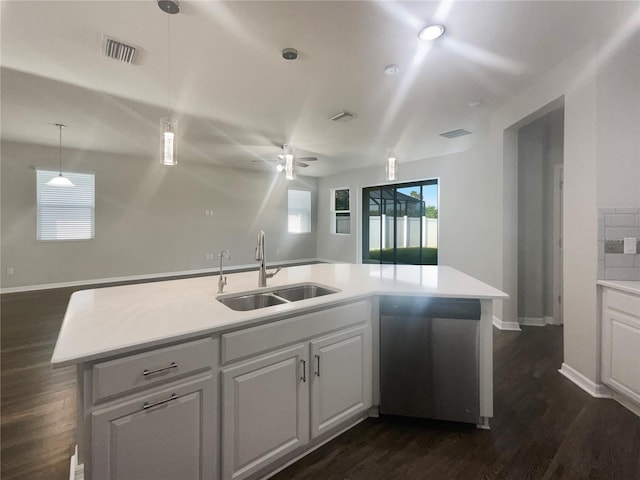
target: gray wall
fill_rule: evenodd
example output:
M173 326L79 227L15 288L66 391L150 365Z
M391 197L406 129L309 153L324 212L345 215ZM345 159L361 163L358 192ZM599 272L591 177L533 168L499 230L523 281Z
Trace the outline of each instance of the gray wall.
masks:
M553 316L553 165L563 163L563 109L550 113L520 129L518 134L518 319L540 319Z
M3 288L84 281L89 280L196 271L218 267L218 259L206 260L205 256L228 248L233 256L230 265L254 265L254 249L257 232L265 229L267 241L267 261L272 262L316 258L316 234L287 234L287 187L292 186L312 190L313 228L315 230L316 179L304 176L292 184L282 177L265 172L245 171L184 162L175 167L164 167L154 160L82 151L64 150L65 170L95 173L95 239L88 241L36 242L36 200L35 167L57 170L57 149L3 141L1 169L1 256ZM7 267L15 268L15 275L7 275ZM205 215L206 210L212 210L214 215Z
M510 300L503 302L503 320L514 321L517 317L517 250L509 228L517 218L509 206L517 204L517 193L507 187L517 182L517 150L504 148L510 129L524 119L560 98L564 99L565 116L564 129L563 293L564 349L563 371L573 371L587 382L596 382L598 378L598 351L597 251L598 207L637 207L640 202L640 58L640 31L630 27L629 18L622 2L611 2L611 21L615 19L619 26L614 35L599 36L539 78L532 80L529 86L493 113L491 119L492 157L500 163L504 181L502 188L505 194L503 206L497 213L505 218L501 264L504 271L502 289L511 295Z
M500 287L501 280L496 259L500 255L499 242L502 226L502 218L494 214L500 205L501 193L499 186L500 172L487 159L486 147L481 141L479 145L465 152L404 163L400 158L397 183L434 178L439 179L439 264L453 267L495 286ZM318 185L318 257L347 262L361 262L361 237L356 234L362 221L361 207L362 201L362 188L387 183L384 179L384 165L382 159L379 166L355 170L320 179ZM351 235L331 235L330 200L330 189L347 186L352 189L352 201L355 211L352 215Z

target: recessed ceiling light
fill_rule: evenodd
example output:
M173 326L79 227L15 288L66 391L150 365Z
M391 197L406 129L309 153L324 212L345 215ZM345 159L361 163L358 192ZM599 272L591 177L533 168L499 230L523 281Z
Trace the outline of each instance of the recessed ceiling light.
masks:
M426 40L434 40L438 38L443 35L445 31L445 27L442 25L433 24L435 25L430 25L421 30L419 34L419 38Z

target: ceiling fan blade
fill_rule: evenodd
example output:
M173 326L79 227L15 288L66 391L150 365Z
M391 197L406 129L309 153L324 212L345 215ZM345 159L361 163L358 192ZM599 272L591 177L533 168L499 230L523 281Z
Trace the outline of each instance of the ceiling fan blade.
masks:
M308 162L309 161L316 161L319 159L316 157L298 157L297 159L299 160Z
M308 164L297 161L296 160L295 165L299 167L305 168L309 166Z

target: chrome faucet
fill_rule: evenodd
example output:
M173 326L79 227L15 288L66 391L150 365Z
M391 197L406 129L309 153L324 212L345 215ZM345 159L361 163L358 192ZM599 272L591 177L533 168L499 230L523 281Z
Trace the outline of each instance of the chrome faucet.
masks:
M228 249L224 249L219 255L220 259L219 279L218 282L218 294L223 293L224 286L227 285L227 278L223 274L223 259L226 255L229 260L231 260L231 255Z
M258 287L266 287L266 280L276 275L282 268L277 268L275 271L269 272L266 271L265 239L265 233L261 230L258 235L256 249L255 254L255 258L259 263L259 272Z

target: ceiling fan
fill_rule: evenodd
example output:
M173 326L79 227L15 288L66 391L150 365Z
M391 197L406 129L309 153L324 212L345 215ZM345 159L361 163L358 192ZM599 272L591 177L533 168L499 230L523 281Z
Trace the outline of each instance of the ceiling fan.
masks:
M313 156L299 157L295 156L295 149L293 145L285 144L282 147L282 152L278 154L276 158L270 161L276 163L276 170L279 172L285 171L289 180L295 178L295 168L298 167L305 168L309 166L308 162L318 161L318 158ZM262 162L262 160L252 160L253 163Z

